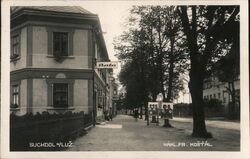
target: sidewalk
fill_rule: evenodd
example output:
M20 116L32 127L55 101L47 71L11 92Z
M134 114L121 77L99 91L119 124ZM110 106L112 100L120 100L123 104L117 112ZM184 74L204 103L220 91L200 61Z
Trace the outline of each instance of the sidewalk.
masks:
M219 128L215 126L211 123L211 126L207 126L208 131L212 132L213 136L214 137L210 139L196 138L191 137L192 129L192 125L191 120L187 120L181 119L177 120L171 120L170 122L174 128L166 128L162 127L164 121L160 121L160 125L158 126L154 123L150 123L149 127L146 122L143 118L136 121L133 117L125 115L118 115L113 121L109 121L104 125L97 125L89 131L86 135L79 138L72 142L74 146L67 150L70 151L240 151L240 131L224 128ZM209 145L202 146L201 143L205 143L206 141Z
M206 123L207 127L208 126L219 128L222 128L236 130L240 130L240 122L238 121L221 120L210 119L206 119L205 123ZM173 119L170 119L170 123L171 121L182 122L193 123L193 118L189 117L173 117ZM163 123L164 121L164 119L160 119L160 122ZM145 117L146 116L143 116L143 120Z

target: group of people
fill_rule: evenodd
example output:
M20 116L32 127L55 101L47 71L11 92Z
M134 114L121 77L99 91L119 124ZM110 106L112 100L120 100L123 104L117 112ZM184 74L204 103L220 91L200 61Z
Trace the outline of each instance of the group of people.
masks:
M139 112L138 109L135 109L134 112L134 117L137 122L139 116Z

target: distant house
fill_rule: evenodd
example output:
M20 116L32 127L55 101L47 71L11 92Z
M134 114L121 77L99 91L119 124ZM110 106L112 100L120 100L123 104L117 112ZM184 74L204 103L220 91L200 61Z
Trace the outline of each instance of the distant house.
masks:
M106 69L95 69L95 61L109 61L109 58L102 32L98 16L80 7L72 7L39 6L35 7L11 7L11 32L10 83L10 111L18 115L23 115L27 113L33 113L31 114L41 113L45 111L51 113L63 113L69 111L78 112L83 111L88 114L91 113L95 116L101 117L103 110L106 106L106 100L109 93L108 84L109 86L108 78L111 71Z
M224 106L226 114L229 110L229 103L232 102L232 98L229 92L228 88L228 84L225 82L220 82L218 78L214 76L210 76L210 77L205 79L204 81L203 90L203 98L209 100L213 99L217 99L221 101ZM236 111L240 112L240 80L238 77L238 79L234 81L235 90L236 98Z

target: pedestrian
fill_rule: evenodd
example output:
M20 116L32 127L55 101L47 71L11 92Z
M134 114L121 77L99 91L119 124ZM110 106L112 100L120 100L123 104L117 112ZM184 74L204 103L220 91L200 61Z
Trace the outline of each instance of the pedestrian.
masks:
M138 117L139 113L138 114L138 109L135 109L134 112L134 116L136 121L138 121Z
M113 118L112 114L113 116L112 109L113 108L110 108L109 115L110 120L112 121L112 116Z

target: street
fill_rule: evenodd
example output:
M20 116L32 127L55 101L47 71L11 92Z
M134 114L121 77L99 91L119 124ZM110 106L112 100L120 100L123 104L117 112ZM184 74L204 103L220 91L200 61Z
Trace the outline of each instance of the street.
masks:
M124 115L118 115L117 117L103 125L97 125L93 128L85 135L73 141L73 146L67 151L240 151L240 122L214 121L206 121L207 125L207 130L213 134L213 138L211 139L195 138L191 137L192 127L192 120L183 118L175 118L169 121L174 128L166 128L162 127L163 123L162 119L158 127L155 123L151 123L148 127L145 120L139 118L137 122L132 116Z

